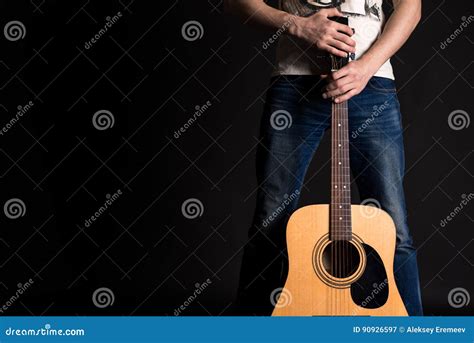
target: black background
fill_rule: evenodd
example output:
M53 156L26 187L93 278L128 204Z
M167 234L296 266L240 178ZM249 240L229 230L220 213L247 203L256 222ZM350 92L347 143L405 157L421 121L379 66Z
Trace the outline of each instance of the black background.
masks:
M170 315L194 293L196 285L211 279L211 284L181 315L212 315L231 314L238 278L242 250L255 203L255 149L263 101L274 59L274 44L263 50L262 45L273 33L248 28L223 11L222 1L137 1L123 0L83 1L1 1L1 27L15 19L26 26L25 38L12 42L0 36L1 126L10 121L18 106L33 101L34 107L0 138L1 205L12 198L20 198L26 205L25 215L13 221L0 212L0 305L16 293L17 286L31 278L34 283L3 315ZM448 115L455 110L473 111L472 24L445 49L439 47L462 23L461 17L473 14L472 0L446 1L424 1L423 19L407 44L393 59L404 118L407 171L405 182L410 226L417 245L424 306L426 315L472 315L472 304L456 309L447 304L449 291L460 286L472 294L473 228L472 203L444 227L439 224L462 201L462 195L472 194L472 126L454 131L448 124ZM308 173L300 205L329 202L329 148L326 136ZM103 108L114 113L114 127L100 132L92 124L92 115ZM84 222L119 188L123 193L110 209L87 229ZM92 302L92 293L101 286L114 291L114 305L98 309ZM199 198L204 208L202 216L192 220L184 217L180 205L189 198ZM197 20L203 27L203 38L193 41L184 40L180 28L188 21ZM104 26L106 18L120 11L124 16L88 50L83 46ZM178 139L172 136L207 100L211 107Z

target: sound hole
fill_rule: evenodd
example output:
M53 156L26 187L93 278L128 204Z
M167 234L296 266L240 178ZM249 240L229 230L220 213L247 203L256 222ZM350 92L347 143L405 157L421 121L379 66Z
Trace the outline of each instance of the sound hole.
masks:
M323 262L323 266L327 273L336 278L346 278L355 273L361 261L361 258L357 249L350 241L344 240L337 240L329 243L325 248L322 255Z

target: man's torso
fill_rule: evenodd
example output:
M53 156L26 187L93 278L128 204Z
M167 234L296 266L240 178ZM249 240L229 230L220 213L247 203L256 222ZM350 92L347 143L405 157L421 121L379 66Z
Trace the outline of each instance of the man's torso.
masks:
M380 35L385 21L385 17L382 8L382 4L383 0L345 0L340 7L341 12L349 17L349 25L356 31L352 38L356 41L356 59L363 55L370 47ZM288 35L283 35L280 39L277 49L277 56L276 67L272 75L318 75L324 70L325 66L321 65L321 59L317 59L324 54L315 47L308 47L308 45ZM306 6L305 2L314 3L319 2L324 3L331 2L327 0L280 0L280 9L296 15L307 15L312 11ZM389 59L381 67L374 76L384 77L394 79L392 67Z

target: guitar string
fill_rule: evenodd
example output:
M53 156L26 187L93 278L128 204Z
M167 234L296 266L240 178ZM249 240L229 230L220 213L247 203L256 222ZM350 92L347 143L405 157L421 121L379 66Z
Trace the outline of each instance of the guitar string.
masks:
M336 251L337 251L336 256L337 266L336 277L339 278L340 276L340 260L339 255L340 255L339 237L341 230L341 223L338 216L336 219L338 232L337 230L335 237ZM340 161L339 162L340 157L339 150L336 150L336 181L337 179L336 186L337 186L336 191L336 200L337 198L336 204L340 204L340 174L338 166ZM336 115L335 118L336 119L335 124L336 137L336 141L340 141L339 140L340 131L337 122L339 119L339 112L340 110L338 104L335 104ZM342 300L338 299L338 307L337 316L340 313L341 301ZM340 291L337 287L336 290L337 294L340 295ZM336 213L340 216L339 209L336 209Z
M335 145L334 160L334 174L335 184L333 185L334 193L334 211L335 217L332 219L335 220L334 227L336 230L333 234L333 245L335 249L335 267L334 274L336 279L338 278L339 274L338 244L337 241L340 228L338 219L337 215L339 214L336 207L339 201L338 186L339 178L339 174L337 169L338 161L338 150ZM338 140L339 132L337 124L338 110L338 105L334 101L333 97L333 130L335 133L335 144ZM338 315L340 303L339 298L339 292L337 288L335 289L336 295L336 310L335 314ZM337 61L335 61L334 69L337 69Z
M338 207L339 215L338 221L339 231L337 236L336 246L338 250L337 256L339 269L337 274L338 278L341 278L343 264L341 248L341 235L344 229L343 228L344 224L343 222L344 218ZM337 152L338 159L337 166L337 178L338 182L337 189L338 189L337 193L338 204L342 204L343 189L341 169L342 165L342 158L341 149L338 149ZM341 105L336 103L337 113L337 128L336 126L337 134L337 140L340 144L341 140ZM344 303L343 302L339 298L340 306L341 311ZM338 288L338 294L342 294L341 290ZM340 310L338 314L342 314Z
M331 244L331 273L335 275L335 260L334 251L335 249L334 245L334 241ZM336 132L334 129L334 118L336 114L336 110L335 106L332 106L332 126L333 128L332 132L333 138L333 143L336 138ZM333 219L332 228L333 232L331 232L331 240L334 240L335 236L336 223L334 221L335 208L333 208L332 213L332 221ZM335 157L334 144L333 146L332 162L333 168L333 173L334 173L335 169ZM336 193L334 190L334 184L332 184L331 189L333 196L333 206L335 205L336 199L335 201ZM333 299L334 303L334 307L337 311L337 302L336 304L337 299ZM332 182L337 182L334 174L332 174ZM335 289L331 288L332 293L334 294L334 290ZM335 311L331 314L336 314L336 311ZM337 296L337 292L335 295Z
M343 230L341 237L342 252L341 261L342 265L342 270L341 277L344 277L346 274L346 247L345 243L346 229L345 224L346 220L345 209L344 207L342 214L343 222L342 224ZM341 192L341 204L345 205L346 186L345 171L345 164L346 164L344 151L342 148L341 155L342 155L341 160L341 181L342 185ZM344 111L344 102L339 105L340 109L341 135L341 142L345 144L344 135L344 118L345 120ZM343 295L347 295L346 294L344 287L341 291ZM343 302L347 305L347 300ZM342 147L345 148L345 145Z
M334 275L338 278L342 278L352 271L352 254L350 254L350 244L351 235L349 231L351 221L350 188L346 189L350 183L348 179L349 161L348 135L348 104L347 101L337 104L333 103L333 120L334 124L333 145L333 160L334 171L332 193L333 191L333 207L331 215L333 232L332 233L333 242L332 246L332 268ZM349 298L351 293L336 289L336 312L343 308L339 293L342 293L342 300L349 300L344 298L345 293ZM345 310L349 311L349 301L345 302L348 306ZM338 69L336 63L333 69Z
M350 164L348 156L348 151L345 149L348 148L348 104L347 100L344 104L344 116L343 122L344 120L344 144L345 142L344 151L344 163L348 165L346 166L350 168ZM345 243L346 251L346 258L345 256L346 264L346 274L350 273L351 264L349 264L349 257L350 253L349 248L349 227L346 227L347 235ZM345 178L347 190L346 198L347 210L351 210L350 199L350 182L348 174L345 174ZM350 293L346 291L347 297L347 315L349 312L349 299ZM350 215L349 217L350 212L349 212L347 220L349 226ZM349 172L349 170L345 169L345 172Z
M348 117L347 100L344 103L344 109L343 113L344 117L343 120L344 132L343 130L344 138L344 151L343 149L344 158L343 156L345 167L349 167L349 162L346 155L347 141L347 121ZM348 269L349 267L348 262L349 248L347 238L348 240L348 228L346 224L346 236L344 242L344 246L346 250L345 263L345 275L347 275L349 271ZM350 199L348 199L350 192L350 188L348 188L345 194L345 198L346 197L344 206L348 206L344 210L346 211L352 207L346 203L350 203ZM347 298L346 305L347 303L347 309L346 313L350 312L349 311L349 300L348 298L349 294L345 289L345 293ZM347 174L344 174L345 182L345 187L351 187L350 186L348 180ZM349 170L343 168L343 172L345 173ZM349 215L346 220L349 221Z
M332 126L333 130L331 130L332 140L333 143L332 148L332 160L331 162L332 166L331 183L332 205L333 207L331 211L331 230L332 230L330 239L332 240L334 239L336 223L334 221L334 217L335 207L334 209L335 197L336 195L334 191L334 187L335 177L334 173L335 167L335 157L334 144L336 132L334 130L334 123L335 109L332 105ZM334 269L335 268L334 261L334 244L331 244L331 274L335 274ZM334 312L332 308L336 306L335 301L333 298L334 289L331 286L331 314L335 314L335 310Z
M341 228L341 224L337 218L336 218L338 225L338 231L336 235L336 242L335 240L336 248L337 272L336 274L338 278L340 277L341 269L340 249L339 238ZM337 184L336 195L337 203L340 203L340 174L338 170L340 155L338 148L336 151L337 160L336 158L336 176ZM338 296L338 308L337 315L341 314L340 313L342 302L340 298L340 290L336 289ZM336 124L338 123L340 114L340 109L337 103L336 105ZM340 142L340 133L339 126L336 125L335 129L336 131L336 140ZM335 210L338 211L338 209Z
M335 245L335 241L336 231L332 232L332 239L333 241L331 247L335 252L332 257L333 266L332 271L333 275L337 275L336 268L336 257L337 251L335 251L337 247ZM333 104L333 116L332 120L333 124L333 130L334 140L338 139L337 138L337 132L335 129L335 117L337 114L337 108ZM337 182L337 173L333 175L333 182L336 182L332 186L332 190L334 195L333 200L333 207L337 201L336 199L337 195L335 189ZM333 154L332 159L333 157L333 173L335 172L336 164L336 155L337 149ZM336 225L335 217L336 213L336 208L334 206L333 210L333 229L336 230ZM335 309L333 315L337 314L337 293L335 293L336 296L334 300L334 305ZM335 147L332 148L335 149Z
M336 208L337 200L337 170L336 172L337 164L337 149L334 147L335 150L333 155L334 163L333 175L334 183L332 187L334 194L334 198L333 202L334 210L333 209L334 214L333 221L334 221L333 226L334 231L332 235L333 240L332 245L337 254L336 238L338 227L336 217L337 212ZM334 143L337 141L336 116L337 116L337 105L332 101L333 113L333 125L332 130L333 128L335 138ZM336 256L335 254L334 259L335 268L333 271L334 276L337 278ZM337 313L337 309L338 305L337 300L337 296L338 294L336 289L336 293L335 306L336 310L334 313L335 316ZM336 68L335 61L332 69ZM332 100L334 101L334 97Z
M336 207L339 200L338 187L338 180L339 182L337 167L338 153L337 148L334 155L335 161L334 175L335 181L334 189L335 201L335 208L334 210L336 215L334 219L335 223L334 227L337 229L334 233L334 240L333 244L335 245L336 253L335 257L336 261L336 269L334 274L337 279L338 275L338 267L339 261L337 257L337 238L340 229L339 225L338 216L337 218L338 213ZM333 129L335 132L335 142L337 142L338 138L337 120L338 112L338 106L334 103L334 125ZM339 303L338 299L335 300L338 301L336 306L339 307ZM339 293L336 287L337 296ZM336 311L336 315L339 313ZM333 100L334 101L334 97Z
M337 237L336 245L338 249L338 257L337 255L339 269L337 274L339 279L341 278L343 259L342 261L342 256L341 235L343 231L343 220L342 213L339 213L340 217L338 219L339 227L339 231ZM342 190L343 190L341 169L342 165L341 159L342 155L339 149L338 150L337 176L338 182L338 204L342 204ZM337 112L337 128L336 126L337 134L337 141L341 143L341 108L339 103L336 104ZM340 315L342 311L343 303L342 299L340 299L338 315ZM343 298L343 292L338 287L338 293L342 296L339 298Z
M337 266L336 277L340 279L341 268L340 249L339 236L342 228L341 226L340 217L336 217L338 231L335 236L336 256ZM339 149L336 149L336 187L335 185L336 193L336 204L340 204L340 191L341 187L340 182L340 171L338 167L340 164L340 154ZM335 104L335 125L334 129L336 132L336 141L340 143L340 134L339 125L340 109L338 104ZM337 313L339 315L342 301L338 298L338 309ZM338 207L335 212L340 215ZM336 289L337 294L340 295L340 290Z
M352 262L352 257L349 250L350 245L348 228L350 224L350 205L349 196L350 192L347 188L347 171L349 161L348 156L349 151L347 146L348 136L346 131L348 128L348 112L347 101L339 104L334 104L334 126L336 140L334 143L335 151L333 156L335 157L335 178L336 182L333 186L335 196L333 203L334 209L332 219L335 221L333 226L336 230L333 235L336 247L336 253L334 257L337 261L335 275L339 278L344 278L351 270ZM349 292L345 292L344 290L340 290L343 299L347 305L345 309L349 314ZM347 293L347 297L343 296Z
M343 171L344 173L346 191L345 194L345 212L347 213L346 224L346 238L344 242L346 250L346 255L345 259L346 263L346 268L345 275L349 274L352 264L349 264L350 249L351 225L351 219L350 178L350 166L349 151L348 128L349 130L348 121L348 103L346 100L343 105L344 109L343 113L344 117L343 120L344 132L343 130L344 138L344 148L343 150L345 167ZM345 291L347 298L347 314L349 314L350 300L350 291Z
M339 249L338 238L341 227L337 217L336 216L337 227L338 231L336 232L335 239L336 257L335 255L336 261L336 276L338 279L340 272L340 264L339 253L340 255ZM337 170L338 161L339 155L338 150L336 150L336 192L335 190L336 196L336 203L339 203L339 196L340 198L339 189L339 174ZM337 122L339 114L339 109L336 103L335 108L336 115L335 116L335 121L336 141L340 140L339 139L339 131L337 126ZM336 314L337 315L339 314L341 305L340 294L339 289L336 288L336 294L338 295L337 304L338 306ZM338 211L336 208L336 213Z
M354 267L352 259L353 257L351 251L353 251L351 243L352 235L352 215L351 194L350 169L347 168L347 175L346 175L348 191L347 197L348 215L348 236L347 245L349 253L349 268L351 268L348 272L352 272ZM345 104L346 110L346 128L345 132L346 138L346 148L345 153L346 157L347 165L350 168L350 154L349 131L349 104L347 100ZM350 288L348 292L347 292L349 300L351 300L350 295ZM348 300L348 315L349 313L349 308L351 303Z
M341 211L339 219L339 228L337 244L339 250L338 254L339 268L338 274L339 280L342 276L343 262L343 253L342 238L344 227L342 212ZM341 204L343 203L343 188L342 181L343 183L342 172L342 153L338 148L338 167L337 171L338 185L338 203ZM337 117L338 122L337 129L338 142L342 142L341 138L342 138L341 109L341 105L339 102L337 105L338 114ZM338 289L339 294L341 295L340 306L340 310L338 314L339 316L342 311L344 302L343 301L343 294L342 289Z
M332 245L335 252L333 259L334 264L334 268L333 272L336 277L337 275L336 254L337 254L335 242L337 225L336 219L335 217L333 218L334 222L334 227L333 225L334 230L332 240L333 238L333 243ZM334 206L337 202L337 197L336 188L335 190L337 183L337 173L335 174L333 175L334 181L335 182L333 186L334 196ZM335 140L337 140L337 132L335 128L335 117L337 114L337 109L334 105L333 110L333 129L335 137ZM335 308L334 315L338 314L337 313L337 305L338 307L337 298L337 293L336 291ZM335 173L336 163L336 151L335 151L333 156L334 162L334 170L333 172ZM336 210L334 207L334 215L336 215Z
M336 235L336 248L337 252L336 256L337 262L337 269L338 269L336 274L339 279L341 272L341 260L339 256L340 254L339 237L341 229L340 221L336 218L338 225L338 231ZM340 157L339 150L337 150L336 153L337 158L336 161L336 172L337 186L336 195L337 203L340 203L340 173L337 166L340 161L338 161ZM336 125L339 119L339 111L340 113L339 105L336 104ZM340 135L338 124L335 129L336 131L336 137L337 141L340 141L339 137ZM340 314L341 301L338 296L338 302L339 308L337 314ZM336 291L339 296L341 294L338 288Z
M344 197L345 205L344 211L346 212L345 223L345 234L344 241L345 255L344 259L345 263L345 268L344 275L348 275L349 271L348 259L349 251L348 241L349 235L349 228L350 212L347 212L351 209L350 202L350 183L348 177L349 167L349 161L347 157L348 140L347 133L348 128L347 124L348 116L347 100L343 104L343 134L344 138L343 140L344 144L343 155L344 167L343 171L344 179L344 191L345 189ZM346 314L349 310L349 294L346 289L344 291L347 299L346 303L347 305Z
M334 248L334 244L331 244L331 273L335 274L335 263ZM332 297L331 302L333 303L332 307L335 307L331 309L331 314L335 314L336 313L335 309L337 306L336 299L334 299L334 290L335 289L331 288L331 293ZM332 211L332 228L333 232L331 232L331 238L333 241L335 233L336 232L334 232L336 224L334 220L335 210L335 208L333 207ZM333 151L332 158L333 172L334 174L335 166L335 151L334 151ZM333 196L333 204L334 207L335 198L336 195L334 189L334 185L333 183L331 189ZM334 128L334 123L335 109L333 105L333 116L332 120L333 122L333 126ZM335 130L332 130L333 141L334 143L335 137ZM332 177L332 182L336 181L335 180L335 176L333 173ZM335 149L333 145L333 150Z
M338 231L336 235L336 249L337 269L338 269L336 274L338 278L340 278L341 272L341 265L339 237L341 229L341 224L337 217L338 227ZM336 160L336 170L337 188L336 193L337 203L340 203L341 186L340 183L340 173L337 166L339 165L340 154L338 149L336 152L337 159ZM339 105L336 103L336 124L338 124L340 113ZM338 300L339 309L337 314L340 314L341 306L340 294L341 294L340 290L336 289L337 294L339 295ZM335 129L336 129L336 138L339 143L340 140L340 134L339 125L337 125Z

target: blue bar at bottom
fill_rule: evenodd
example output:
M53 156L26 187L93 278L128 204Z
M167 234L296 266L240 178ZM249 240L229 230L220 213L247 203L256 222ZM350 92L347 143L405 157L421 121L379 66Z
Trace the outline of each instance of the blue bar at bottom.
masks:
M314 342L419 342L473 342L473 317L277 317L127 317L0 317L0 342L149 342Z

